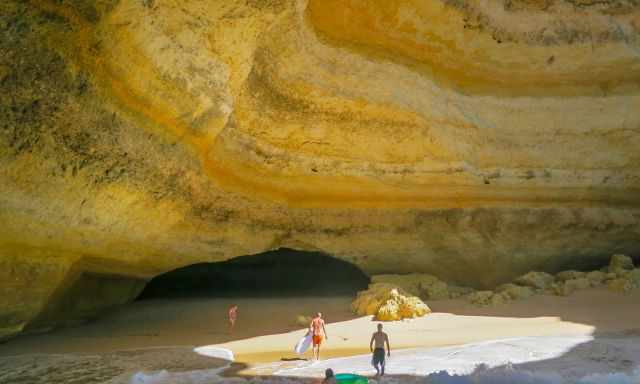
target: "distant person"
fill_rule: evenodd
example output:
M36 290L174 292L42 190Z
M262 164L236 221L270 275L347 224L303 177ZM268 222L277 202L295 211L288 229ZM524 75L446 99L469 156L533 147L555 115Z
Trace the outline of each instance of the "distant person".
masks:
M233 305L229 308L228 312L228 316L230 325L230 332L233 332L236 320L237 320L237 313L238 307L237 305Z
M310 331L312 336L314 358L319 361L320 355L320 347L323 339L328 339L326 332L324 319L323 321L322 317L322 313L318 312L311 322L310 327Z
M322 384L337 384L337 381L333 371L331 368L325 370L325 378L322 382Z
M377 332L373 333L370 342L370 349L373 354L372 360L372 364L376 370L378 375L384 375L385 367L385 342L387 349L387 356L390 356L390 348L388 336L385 332L382 331L383 327L383 324L377 324ZM374 346L374 341L375 343L375 349Z

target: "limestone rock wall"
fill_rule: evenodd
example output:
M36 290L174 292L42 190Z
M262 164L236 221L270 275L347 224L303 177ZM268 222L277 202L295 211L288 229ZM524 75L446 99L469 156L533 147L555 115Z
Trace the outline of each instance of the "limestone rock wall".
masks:
M192 0L7 0L0 5L0 337L20 331L47 312L47 306L81 273L142 281L167 270L197 262L221 260L281 247L322 251L351 262L369 273L427 272L459 285L491 287L533 269L551 271L596 266L613 253L639 254L640 241L640 8L634 0L585 1L567 0L431 1L303 0L196 1Z

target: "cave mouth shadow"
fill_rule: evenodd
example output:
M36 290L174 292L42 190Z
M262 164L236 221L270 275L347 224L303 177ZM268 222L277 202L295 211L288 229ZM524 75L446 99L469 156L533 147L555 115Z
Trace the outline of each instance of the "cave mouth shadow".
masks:
M366 289L370 281L369 277L353 264L319 252L301 251L285 248L252 255L237 257L226 261L209 263L198 263L173 270L157 276L149 281L137 300L172 298L224 298L247 297L298 297L307 296L324 297L353 295L357 292Z

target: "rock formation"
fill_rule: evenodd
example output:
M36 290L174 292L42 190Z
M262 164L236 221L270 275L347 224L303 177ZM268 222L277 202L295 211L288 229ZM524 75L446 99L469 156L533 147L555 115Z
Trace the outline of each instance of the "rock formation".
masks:
M631 258L624 255L613 255L608 266L602 268L602 270L586 272L573 270L563 271L554 276L548 273L532 271L516 279L513 283L509 283L498 286L494 291L488 290L473 292L465 296L468 301L480 306L505 304L509 301L526 299L536 294L552 294L562 296L566 296L578 290L606 285L611 290L624 293L634 289L640 289L640 268L635 268Z
M537 271L531 271L517 278L513 282L500 285L493 290L475 290L468 287L451 286L432 275L415 273L403 275L376 275L372 276L368 289L359 293L352 305L353 312L362 315L378 315L383 304L393 296L414 296L419 300L423 300L428 302L462 297L472 304L480 306L493 306L505 304L511 301L526 299L536 294L545 294L563 296L569 295L577 290L605 286L610 290L624 293L634 289L640 289L640 268L635 268L633 261L629 256L617 254L612 256L608 265L600 270L587 272L572 270L562 271L555 275ZM398 315L388 317L392 320L397 320L404 317ZM415 313L409 317L420 316ZM396 293L391 296L393 289ZM395 308L393 302L390 307Z
M459 297L471 293L473 288L449 285L433 275L421 273L413 273L411 274L391 274L373 275L371 278L371 284L369 284L369 289L377 285L392 286L411 295L419 297L425 300L439 300Z
M640 7L632 0L577 1L573 0L409 0L405 1L323 0L220 0L205 2L177 0L4 0L0 6L0 337L57 324L64 307L68 318L84 318L136 296L144 282L159 273L198 262L217 261L283 247L324 252L353 263L369 274L422 272L462 286L493 287L533 269L548 272L602 266L611 253L639 254L640 242Z
M430 308L418 297L406 291L394 284L386 283L372 283L367 290L359 292L357 297L352 304L352 310L359 315L372 315L376 319L382 321L388 321L401 320L407 318L421 317L431 312Z

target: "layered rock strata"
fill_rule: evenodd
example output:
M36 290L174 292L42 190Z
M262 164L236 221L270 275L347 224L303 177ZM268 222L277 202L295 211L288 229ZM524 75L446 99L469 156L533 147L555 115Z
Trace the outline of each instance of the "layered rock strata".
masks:
M640 247L640 7L632 0L585 1L563 0L453 1L277 0L251 1L132 0L7 0L0 5L0 337L58 322L50 303L76 303L81 318L134 297L145 280L168 270L197 262L218 261L281 247L322 251L351 262L369 274L425 272L463 286L492 287L531 270L556 271L602 265L612 253L638 254ZM94 291L107 284L119 293Z

